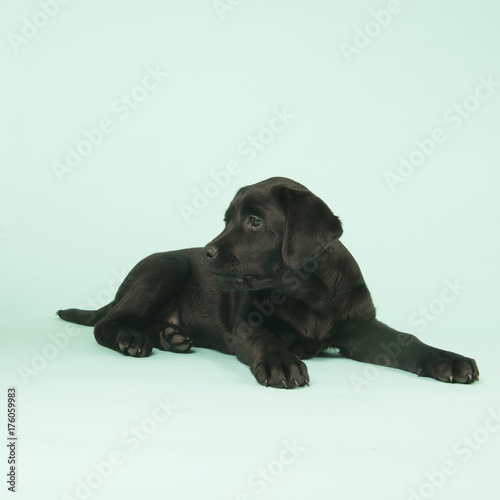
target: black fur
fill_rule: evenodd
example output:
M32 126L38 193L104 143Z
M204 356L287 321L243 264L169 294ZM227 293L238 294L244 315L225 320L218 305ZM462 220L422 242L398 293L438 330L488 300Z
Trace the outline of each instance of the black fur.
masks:
M97 311L70 309L57 312L62 319L85 325L94 325L97 343L127 355L142 357L151 355L153 348L185 353L192 345L214 349L237 356L239 360L249 365L259 383L270 386L292 388L309 384L309 377L306 366L300 359L311 358L327 348L337 347L342 355L360 361L394 367L447 382L471 383L479 379L479 374L475 360L425 345L412 335L396 331L377 320L370 294L355 260L339 240L343 230L340 221L322 201L303 186L289 179L275 177L239 190L226 212L226 228L206 247L158 253L145 258L134 267L119 289L113 302Z

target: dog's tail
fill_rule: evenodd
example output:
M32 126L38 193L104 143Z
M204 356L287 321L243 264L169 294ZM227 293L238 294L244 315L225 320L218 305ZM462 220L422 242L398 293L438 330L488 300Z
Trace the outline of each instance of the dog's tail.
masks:
M108 311L112 307L113 303L112 301L111 303L95 311L89 310L75 309L75 308L57 311L58 316L64 320L70 322L82 325L91 326L95 325L99 321L104 318Z

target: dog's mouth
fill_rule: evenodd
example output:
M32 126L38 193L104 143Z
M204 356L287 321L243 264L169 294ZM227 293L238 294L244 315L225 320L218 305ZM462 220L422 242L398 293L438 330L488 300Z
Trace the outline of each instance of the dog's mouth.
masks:
M249 278L253 276L251 275L244 275L216 273L215 272L211 274L213 274L217 280L233 280L237 282L244 282L245 278Z
M241 274L231 273L227 273L211 272L212 275L218 280L229 280L241 283L243 283L248 280L251 279L259 280L260 279L258 276L250 274L243 275Z
M257 289L264 288L272 282L271 278L260 277L252 274L243 274L225 273L211 272L220 288L225 290L246 289Z

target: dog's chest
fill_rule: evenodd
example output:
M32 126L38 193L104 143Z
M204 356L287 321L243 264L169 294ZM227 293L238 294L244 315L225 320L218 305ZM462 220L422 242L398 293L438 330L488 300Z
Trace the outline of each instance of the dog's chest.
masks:
M333 315L312 310L303 302L290 300L281 305L275 312L275 316L288 325L293 328L298 335L311 340L323 340L332 335L333 331L334 321Z

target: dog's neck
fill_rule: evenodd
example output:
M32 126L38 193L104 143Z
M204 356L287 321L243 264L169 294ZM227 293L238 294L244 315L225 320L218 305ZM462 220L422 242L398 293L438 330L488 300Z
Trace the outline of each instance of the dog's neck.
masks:
M289 269L282 273L281 278L283 294L306 303L311 310L321 314L335 313L339 310L345 310L345 303L354 299L353 294L361 292L369 294L359 267L350 252L337 240L329 245L325 246L317 256L304 261L303 265L295 269Z

